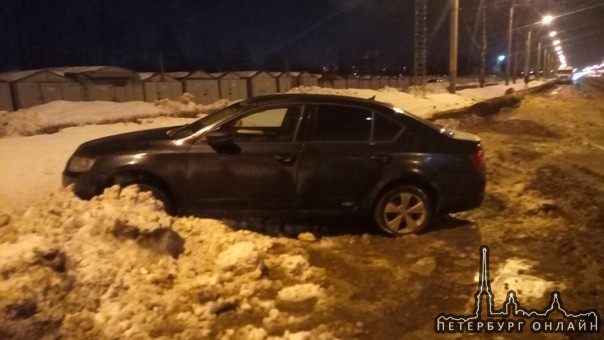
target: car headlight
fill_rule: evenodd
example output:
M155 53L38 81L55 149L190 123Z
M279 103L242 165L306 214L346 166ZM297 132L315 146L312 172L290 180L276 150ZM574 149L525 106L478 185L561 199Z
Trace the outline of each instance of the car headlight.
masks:
M75 156L70 159L68 166L68 171L73 172L79 173L82 172L87 172L94 165L95 161L95 159L91 158L81 157Z

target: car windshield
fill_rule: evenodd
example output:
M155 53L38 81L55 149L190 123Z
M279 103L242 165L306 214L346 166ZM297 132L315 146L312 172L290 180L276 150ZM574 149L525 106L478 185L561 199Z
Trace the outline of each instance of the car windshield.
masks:
M224 120L238 110L244 105L242 101L238 101L220 110L207 115L189 124L184 125L176 128L168 132L169 135L174 138L182 138L187 137L204 127L209 126Z

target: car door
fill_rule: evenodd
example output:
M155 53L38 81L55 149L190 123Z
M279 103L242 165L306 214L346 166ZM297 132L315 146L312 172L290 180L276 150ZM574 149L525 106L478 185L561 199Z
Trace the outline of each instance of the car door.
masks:
M307 108L307 122L305 132L305 138L300 156L299 172L298 176L299 190L298 208L305 210L320 210L324 209L335 210L356 208L380 180L382 176L392 164L393 141L401 132L404 127L387 119L380 114L361 107L340 105L315 105Z
M187 169L191 206L191 210L198 212L237 210L241 211L252 210L283 210L292 209L295 203L296 181L300 143L295 140L301 116L301 107L281 105L256 109L241 116L223 123L217 130L233 134L232 145L210 146L206 140L200 140L191 148Z

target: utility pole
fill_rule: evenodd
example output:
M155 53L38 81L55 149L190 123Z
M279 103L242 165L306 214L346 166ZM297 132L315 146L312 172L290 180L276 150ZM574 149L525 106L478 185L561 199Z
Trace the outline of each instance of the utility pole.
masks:
M513 20L514 14L515 0L512 0L512 4L510 8L509 22L508 31L507 54L506 66L506 70L505 85L509 85L509 81L511 69L512 59L512 47L513 25ZM515 77L513 77L513 81L515 84Z
M541 69L543 65L542 64L542 42L541 38L539 38L538 43L537 64L536 75L536 79L539 80L541 79Z
M414 31L415 35L414 48L414 84L424 88L426 81L426 68L427 54L426 50L427 10L427 0L415 0L415 24Z
M458 43L458 36L459 4L459 0L451 0L451 22L450 43L449 78L449 92L453 94L456 92L457 74Z
M163 54L164 53L160 52L159 57L160 75L160 80L163 81L164 79L164 74L165 72L164 67L164 63Z
M483 88L485 85L486 79L485 81L486 58L487 43L486 24L486 9L484 0L480 0L479 10L481 18L482 32L481 55L481 63L479 80L480 88Z
M544 64L543 68L544 70L543 75L546 80L549 78L549 54L547 50L544 50Z
M531 40L532 30L530 27L528 30L526 41L526 45L524 70L524 74L525 86L528 86L529 74L530 68L531 48Z

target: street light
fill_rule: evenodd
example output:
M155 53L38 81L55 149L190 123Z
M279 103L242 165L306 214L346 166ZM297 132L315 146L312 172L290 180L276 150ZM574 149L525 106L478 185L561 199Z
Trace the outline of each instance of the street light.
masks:
M529 28L526 45L525 74L525 78L528 77L528 73L530 65L531 36L531 28ZM541 47L542 43L541 41L542 37L539 37L538 42L538 47L536 78L539 79L541 71ZM541 19L541 24L548 25L552 23L555 18L551 15L546 15Z
M542 39L546 37L545 36L539 37L538 50L537 74L537 78L540 79L542 64L544 69L543 71L544 77L546 77L547 79L548 73L548 66L547 60L544 60L543 55L544 54L547 56L547 53L543 53L541 52L543 51L542 46ZM557 34L557 31L550 31L548 35L552 40ZM561 48L560 46L556 46L556 51L560 50ZM545 22L546 20L545 19L541 22ZM555 40L558 41L559 43L559 40Z
M507 86L509 84L509 80L511 71L512 55L512 32L514 12L514 7L516 6L516 2L517 1L513 0L510 8L509 21L508 32L507 51L506 51L508 59L506 63L505 85ZM515 77L514 75L513 80L515 84Z

